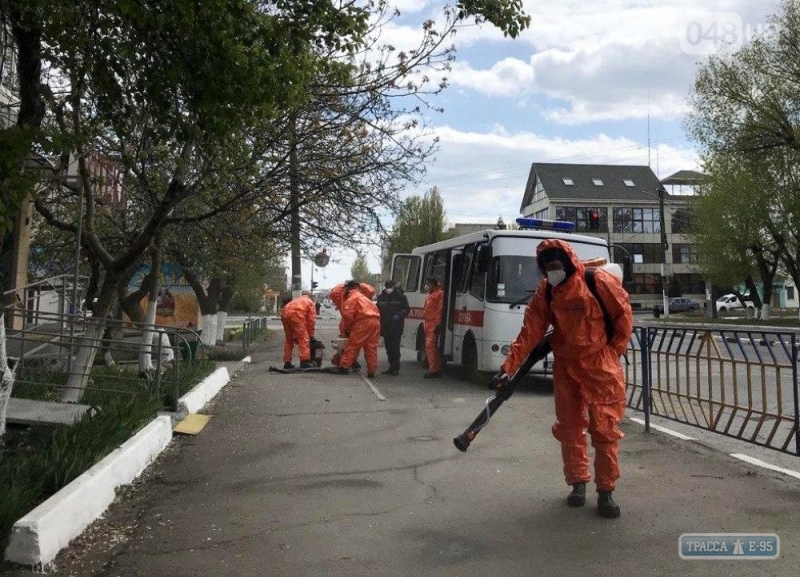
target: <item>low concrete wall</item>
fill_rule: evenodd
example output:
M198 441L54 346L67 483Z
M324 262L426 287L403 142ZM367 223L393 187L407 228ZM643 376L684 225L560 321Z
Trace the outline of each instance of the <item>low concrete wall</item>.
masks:
M5 557L10 562L40 568L49 564L62 549L105 511L114 500L116 487L132 482L163 450L172 439L172 425L169 417L160 415L118 448L21 519L14 525Z
M178 400L178 413L195 413L202 409L230 380L230 376L227 368L221 367L202 381L189 392Z

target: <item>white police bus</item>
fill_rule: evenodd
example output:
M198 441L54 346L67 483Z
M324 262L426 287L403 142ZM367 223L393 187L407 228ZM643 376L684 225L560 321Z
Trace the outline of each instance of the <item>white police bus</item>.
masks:
M398 287L405 291L412 311L406 319L402 345L417 351L417 361L425 363L424 331L422 316L425 294L421 291L424 279L435 276L442 284L444 292L444 327L439 344L443 360L462 364L469 379L480 383L488 374L498 371L522 325L525 306L542 278L536 262L536 248L541 241L553 238L568 241L581 260L600 259L610 260L607 241L594 237L570 234L575 225L568 222L518 218L519 230L486 230L416 248L409 254L394 254L392 264L392 278Z

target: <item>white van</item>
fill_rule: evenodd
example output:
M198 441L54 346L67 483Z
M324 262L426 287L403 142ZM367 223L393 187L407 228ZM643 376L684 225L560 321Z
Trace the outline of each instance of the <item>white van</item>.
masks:
M717 311L722 312L729 310L744 308L736 295L730 293L719 298L716 302L716 307ZM752 301L748 299L747 295L743 295L748 309L753 309L754 305Z

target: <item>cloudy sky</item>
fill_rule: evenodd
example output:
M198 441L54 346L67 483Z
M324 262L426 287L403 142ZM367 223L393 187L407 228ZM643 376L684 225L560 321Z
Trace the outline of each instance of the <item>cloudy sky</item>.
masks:
M489 25L461 29L454 39L458 57L448 77L449 86L435 101L445 112L431 114L430 122L441 146L420 188L408 188L406 195L419 194L436 185L443 195L448 222L495 222L500 215L508 221L516 218L530 167L532 162L598 163L648 165L662 178L679 170L699 168L696 152L684 129L683 116L697 67L726 41L738 45L768 24L768 15L776 10L774 2L755 0L583 0L525 1L525 10L532 18L532 26L513 41ZM385 31L388 42L400 46L411 42L424 19L440 19L441 0L394 0L401 14ZM324 289L348 278L354 254L334 251L336 262L313 273ZM378 272L378 250L367 253L371 269ZM303 269L304 286L310 282L310 262Z

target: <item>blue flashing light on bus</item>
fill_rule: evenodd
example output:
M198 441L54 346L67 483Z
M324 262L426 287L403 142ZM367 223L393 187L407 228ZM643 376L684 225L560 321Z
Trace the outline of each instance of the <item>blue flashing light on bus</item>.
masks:
M576 227L575 223L564 221L559 221L543 219L517 218L516 222L520 227L522 229L546 229L566 232L570 232L574 231Z

